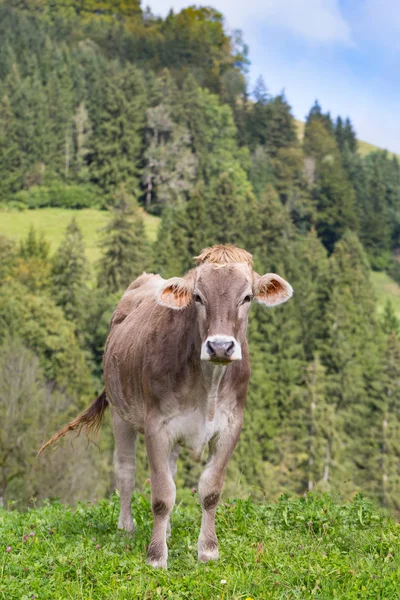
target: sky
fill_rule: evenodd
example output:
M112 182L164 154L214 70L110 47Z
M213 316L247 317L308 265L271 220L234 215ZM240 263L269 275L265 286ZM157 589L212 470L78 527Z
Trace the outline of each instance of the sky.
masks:
M400 154L400 0L211 0L201 4L211 5L225 16L227 30L241 29L249 50L250 66L248 76L250 90L261 74L271 95L275 95L284 90L296 118L303 121L316 98L324 110L335 116L350 117L357 133L358 138ZM142 5L149 5L154 15L165 16L172 7L176 13L194 2L184 0L143 0Z

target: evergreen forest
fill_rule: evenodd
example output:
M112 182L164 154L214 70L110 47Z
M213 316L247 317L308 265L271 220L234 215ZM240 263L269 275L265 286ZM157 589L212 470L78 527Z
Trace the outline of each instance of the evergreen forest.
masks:
M109 422L103 427L97 447L72 436L57 450L36 459L36 451L45 440L81 410L102 390L102 353L112 312L126 286L145 269L167 277L184 274L204 246L231 242L252 252L257 272L275 271L292 283L295 298L289 303L271 310L253 306L249 326L252 375L243 432L230 463L225 495L271 501L283 493L302 494L315 488L349 498L360 491L383 506L400 512L400 324L391 303L378 315L370 271L385 272L400 282L400 166L398 158L381 149L362 157L351 120L345 115L334 117L315 101L306 118L304 136L300 139L286 94L272 95L261 76L252 90L248 82L248 49L240 31L227 31L222 14L211 8L188 8L161 19L135 0L0 0L0 220L5 211L38 211L50 207L74 209L96 208L110 215L99 236L100 259L89 263L82 234L76 219L71 220L57 248L48 245L45 222L19 242L0 235L0 498L6 507L24 508L33 501L57 497L66 502L101 498L113 490L112 460L113 444ZM183 455L178 472L179 486L196 487L201 467ZM136 484L140 491L148 476L142 441ZM144 221L149 213L159 220L156 242L148 239Z

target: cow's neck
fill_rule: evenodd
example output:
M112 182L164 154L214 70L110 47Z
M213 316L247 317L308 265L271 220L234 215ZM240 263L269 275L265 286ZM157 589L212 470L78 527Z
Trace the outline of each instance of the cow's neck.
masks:
M220 385L227 366L225 365L212 364L211 362L201 361L201 368L203 379L207 393L207 414L208 420L212 421L214 418Z

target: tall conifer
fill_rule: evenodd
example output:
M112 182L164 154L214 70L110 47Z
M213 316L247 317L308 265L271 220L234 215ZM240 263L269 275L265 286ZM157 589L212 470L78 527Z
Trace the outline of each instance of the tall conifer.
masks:
M114 204L111 210L111 217L104 230L101 246L102 250L102 256L98 264L98 270L97 281L98 287L103 288L110 293L120 291L125 288L148 267L150 262L148 241L146 237L143 218L132 196L131 197L123 186L114 194Z

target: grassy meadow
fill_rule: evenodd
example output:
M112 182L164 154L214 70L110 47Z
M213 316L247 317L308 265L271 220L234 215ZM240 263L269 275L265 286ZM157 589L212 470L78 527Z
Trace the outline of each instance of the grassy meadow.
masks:
M366 156L372 152L378 151L383 149L372 144L361 140L357 140L358 151L361 156ZM302 141L304 137L305 122L296 119L295 123L297 131L298 140ZM400 156L393 153L389 151L389 156L397 156L400 160Z
M32 224L39 231L43 232L51 245L51 252L55 251L61 240L68 223L75 217L84 237L87 257L91 263L98 259L100 255L99 243L102 229L106 224L110 216L110 212L94 209L83 209L79 210L58 208L42 208L40 209L19 211L15 210L0 210L0 235L5 235L17 242L26 236ZM159 222L157 217L149 215L143 211L147 235L150 241L155 241Z
M388 300L390 300L397 317L400 319L400 287L390 276L383 272L379 272L371 271L371 281L376 295L378 312L382 313L385 305Z
M107 599L124 600L177 599L264 600L268 598L291 599L309 598L354 600L358 599L385 600L399 598L400 564L400 525L359 495L350 502L336 502L330 497L311 493L301 498L282 496L277 503L256 505L249 500L228 500L219 506L217 516L221 560L206 564L197 564L196 548L201 514L196 495L177 502L172 517L172 537L169 542L169 571L154 570L145 564L146 551L151 535L150 493L148 488L143 495L134 494L133 509L137 528L134 536L118 531L116 527L119 505L118 495L95 504L80 505L74 510L56 502L24 512L0 510L1 567L0 598L7 600L49 599L94 600Z

